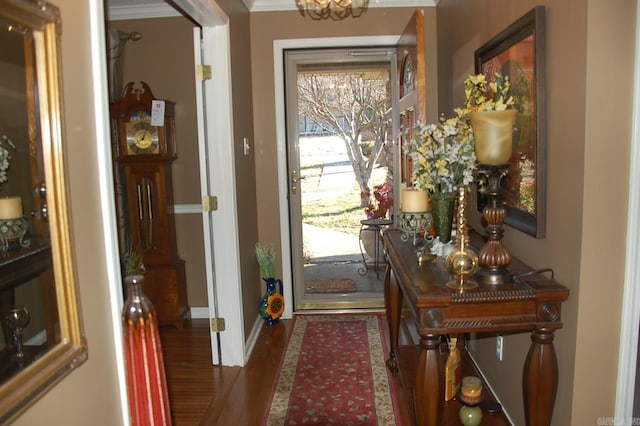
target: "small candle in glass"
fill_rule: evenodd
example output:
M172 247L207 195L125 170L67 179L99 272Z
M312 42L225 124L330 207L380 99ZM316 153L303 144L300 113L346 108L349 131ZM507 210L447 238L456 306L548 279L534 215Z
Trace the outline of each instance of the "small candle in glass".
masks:
M479 402L481 397L482 389L483 388L481 380L477 377L473 376L467 376L462 379L461 388L461 394L463 401L472 404Z

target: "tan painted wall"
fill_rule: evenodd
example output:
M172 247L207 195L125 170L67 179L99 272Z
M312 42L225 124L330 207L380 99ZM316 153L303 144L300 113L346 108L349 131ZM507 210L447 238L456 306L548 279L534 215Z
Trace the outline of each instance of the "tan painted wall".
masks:
M376 35L400 35L416 9L410 8L372 8L359 18L340 21L314 21L308 18L304 18L297 12L257 12L251 14L251 52L254 69L252 77L254 108L253 116L256 139L256 162L257 200L258 206L269 206L269 210L262 210L258 218L260 240L273 242L280 251L280 238L279 209L275 198L287 196L278 192L277 173L275 169L277 163L274 89L273 40L298 39L324 37L340 37ZM425 23L434 23L434 9L426 9Z
M585 162L584 173L580 283L572 420L573 424L585 424L593 421L594 416L613 417L614 409L622 304L629 181L629 163L632 132L632 104L637 2L617 0L604 3L588 0L586 68ZM598 392L593 391L593 383L598 383Z
M62 32L62 71L64 110L64 142L68 160L69 192L73 233L73 249L75 253L81 310L88 347L88 360L57 385L16 421L15 425L31 426L52 424L81 425L88 424L117 425L121 423L113 333L111 325L108 286L101 218L102 214L99 198L98 168L99 158L95 141L95 115L91 96L94 77L91 70L92 57L89 34L89 1L56 0L56 5L60 7L63 21Z
M462 103L462 83L467 75L473 72L473 51L536 5L546 5L547 41L547 238L535 239L506 226L505 243L515 255L536 268L552 267L557 280L570 288L571 295L563 307L564 330L557 332L555 341L559 364L560 378L553 425L595 424L598 417L613 416L614 409L620 324L620 310L623 284L630 138L635 19L635 6L631 2L620 0L601 5L594 1L567 1L559 0L513 2L506 0L441 0L437 9L438 16L440 75L440 104L444 111ZM522 364L529 344L528 335L505 337L503 362L499 362L495 355L495 338L481 339L473 345L482 368L517 424L523 424L521 389Z

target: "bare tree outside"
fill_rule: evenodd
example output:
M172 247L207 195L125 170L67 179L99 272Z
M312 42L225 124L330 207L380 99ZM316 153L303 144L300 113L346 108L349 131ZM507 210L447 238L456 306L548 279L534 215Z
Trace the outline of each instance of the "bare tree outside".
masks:
M299 115L310 120L326 133L335 135L341 138L345 145L348 158L351 163L361 194L361 207L367 207L371 201L371 193L370 184L373 171L384 150L390 124L388 116L390 105L387 87L388 81L388 71L378 68L359 71L337 72L321 72L317 71L299 72L297 78Z

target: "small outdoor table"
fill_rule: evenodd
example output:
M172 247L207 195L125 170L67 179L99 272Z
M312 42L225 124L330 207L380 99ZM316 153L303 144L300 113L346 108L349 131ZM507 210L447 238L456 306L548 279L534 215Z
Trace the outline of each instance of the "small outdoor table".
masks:
M393 220L387 219L368 219L361 221L361 227L359 235L360 237L360 248L363 259L363 267L358 269L358 273L361 275L365 275L369 269L374 269L376 272L376 277L379 278L379 270L382 266L380 260L382 256L381 243L381 235L380 237L381 230L393 224ZM362 241L363 232L374 232L374 258L373 262L368 263Z

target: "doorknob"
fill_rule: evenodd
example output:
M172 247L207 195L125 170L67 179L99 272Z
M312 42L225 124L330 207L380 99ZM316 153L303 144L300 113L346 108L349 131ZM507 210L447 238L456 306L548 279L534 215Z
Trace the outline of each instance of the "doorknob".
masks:
M295 194L297 190L297 183L301 180L305 179L306 177L304 176L296 177L296 172L294 169L292 172L292 176L291 180L292 184L292 193L294 193Z

